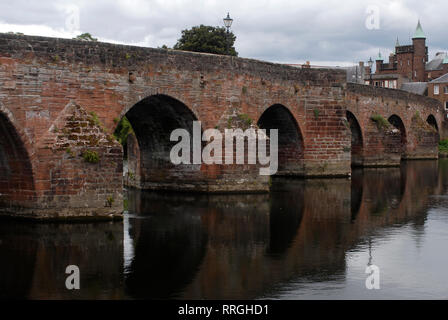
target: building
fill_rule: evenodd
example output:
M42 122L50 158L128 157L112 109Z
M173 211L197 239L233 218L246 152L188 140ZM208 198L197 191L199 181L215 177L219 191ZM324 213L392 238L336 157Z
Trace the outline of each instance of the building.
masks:
M364 80L366 73L366 69L363 61L360 61L357 65L345 67L339 66L327 66L311 65L309 60L304 64L287 64L287 65L299 68L320 68L327 69L346 70L346 78L347 82L353 83L364 84Z
M428 82L439 77L448 72L448 57L446 53L442 52L437 53L433 60L428 61L428 48L426 45L426 37L423 31L420 21L418 21L411 45L400 45L398 37L396 41L394 52L389 55L387 64L379 51L378 58L377 56L375 63L376 68L375 73L371 74L370 66L366 68L365 84L368 84L380 87L393 88L402 88L403 84L411 82Z
M366 69L362 60L358 65L356 65L348 67L341 68L347 70L347 82L355 83L364 84L364 80L366 75Z
M429 82L428 85L428 96L436 99L442 102L445 107L445 111L446 109L448 112L448 72L440 77Z

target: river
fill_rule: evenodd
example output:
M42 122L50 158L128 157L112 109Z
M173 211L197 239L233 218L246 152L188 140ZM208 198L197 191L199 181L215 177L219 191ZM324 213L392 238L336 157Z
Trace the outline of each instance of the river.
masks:
M126 190L127 206L123 222L62 224L0 221L0 298L57 299L356 299L448 299L448 160L430 161L405 161L400 168L354 169L351 179L295 179L273 178L271 194L204 195L149 192ZM65 285L67 265L77 265L80 271L80 290L68 290ZM379 289L366 289L366 268L369 264L379 267Z

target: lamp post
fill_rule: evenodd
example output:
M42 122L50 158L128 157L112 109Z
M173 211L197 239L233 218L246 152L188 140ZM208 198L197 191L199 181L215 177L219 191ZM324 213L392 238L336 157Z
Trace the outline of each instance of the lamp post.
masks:
M229 30L232 24L233 20L233 19L230 18L229 13L228 13L226 18L223 19L224 23L225 26L227 30L226 35L226 54L229 55Z
M368 61L369 69L370 78L369 85L372 85L372 73L373 61L371 57L370 57Z

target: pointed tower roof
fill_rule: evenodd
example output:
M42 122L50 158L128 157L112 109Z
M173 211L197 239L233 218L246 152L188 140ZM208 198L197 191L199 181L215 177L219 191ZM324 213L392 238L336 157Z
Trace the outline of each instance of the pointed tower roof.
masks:
M420 38L422 39L426 39L426 37L421 26L420 20L418 20L418 24L415 31L413 38L414 39Z
M396 43L395 44L394 53L396 53L396 48L400 46L399 40L397 35Z
M383 61L383 59L381 55L381 53L379 50L378 55L376 59L376 61Z

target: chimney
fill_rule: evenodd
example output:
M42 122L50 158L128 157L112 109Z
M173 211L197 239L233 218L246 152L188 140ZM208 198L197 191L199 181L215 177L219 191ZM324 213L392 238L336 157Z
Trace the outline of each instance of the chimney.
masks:
M306 61L306 62L303 66L302 64L302 68L310 68L310 61Z

